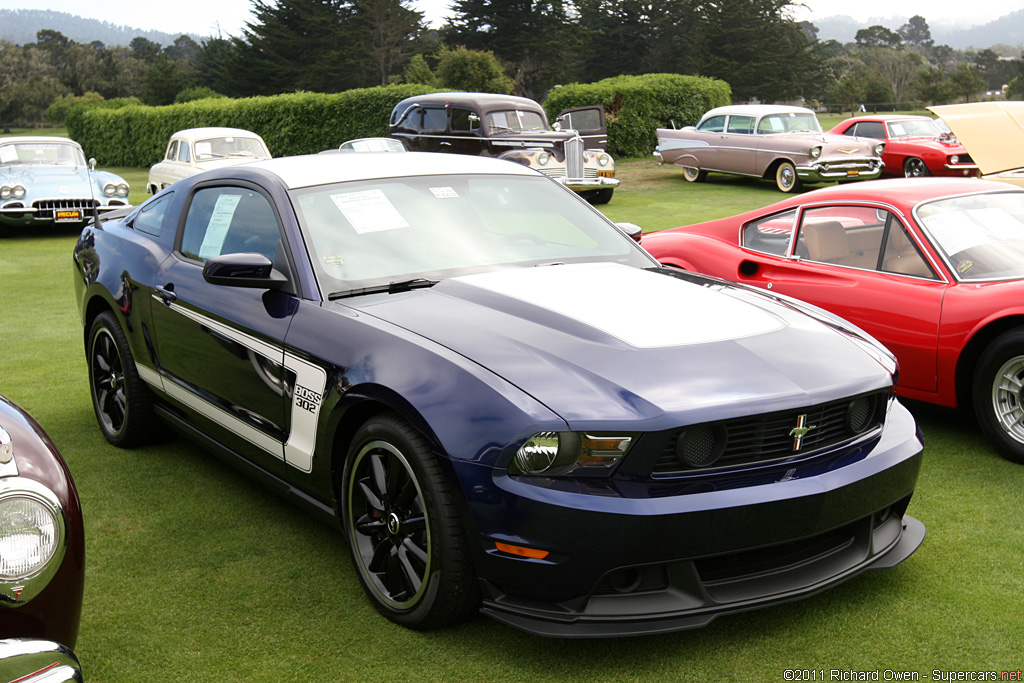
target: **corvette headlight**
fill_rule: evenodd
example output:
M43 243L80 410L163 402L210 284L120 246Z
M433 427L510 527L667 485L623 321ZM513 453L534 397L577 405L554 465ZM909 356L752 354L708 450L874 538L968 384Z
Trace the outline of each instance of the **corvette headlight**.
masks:
M815 146L810 150L809 155L811 159L816 159L820 157L822 153L822 146Z
M550 160L550 154L546 152L542 152L537 155L537 161L538 165L543 166L548 164Z
M60 524L55 511L43 501L32 496L14 494L0 500L0 580L20 580L36 575L50 562L57 550L60 537Z
M13 195L13 187L6 185L2 185L4 186L0 186L0 198L5 200L11 198Z
M874 156L881 156L884 150L884 143L877 143L873 149Z
M526 440L517 451L509 468L510 473L551 476L572 474L576 476L587 476L608 474L628 450L634 438L633 434L599 434L568 432L539 432Z
M14 185L12 192L14 198L19 199L23 199L26 195L27 191L25 187L21 185Z
M117 184L112 182L104 184L103 190L104 194L109 197L117 195Z
M130 189L128 184L124 183L117 184L117 194L122 197L127 197L129 193Z

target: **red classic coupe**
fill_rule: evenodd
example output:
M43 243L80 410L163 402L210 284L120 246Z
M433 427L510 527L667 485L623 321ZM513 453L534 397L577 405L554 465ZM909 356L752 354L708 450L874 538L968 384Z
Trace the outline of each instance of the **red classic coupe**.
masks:
M981 428L1005 458L1024 464L1024 190L1006 184L975 179L932 178L883 180L819 189L742 215L644 235L642 245L662 264L721 277L813 303L860 326L894 352L901 366L897 393L907 398L974 411Z
M884 162L883 175L912 177L933 176L977 176L978 168L964 147L942 122L926 116L890 114L855 117L845 120L829 132L848 136L875 138L886 142L882 157Z

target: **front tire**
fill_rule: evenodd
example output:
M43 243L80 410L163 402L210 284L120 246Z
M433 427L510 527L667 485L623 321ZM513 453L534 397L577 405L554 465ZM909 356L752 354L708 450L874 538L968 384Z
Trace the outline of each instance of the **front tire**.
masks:
M1024 464L1024 328L1016 328L1002 334L993 341L981 356L974 376L973 397L975 414L982 431L993 442L1001 456L1013 462Z
M775 178L777 188L782 192L786 193L798 191L804 186L798 176L794 165L788 161L782 161L776 169Z
M126 338L113 312L105 311L95 318L90 328L87 352L90 390L94 409L100 429L109 443L122 448L130 448L148 443L161 431L157 424L149 391L139 376Z
M347 457L344 480L344 525L355 565L366 593L378 611L394 622L413 629L424 630L442 627L466 618L479 605L479 595L465 535L449 483L427 439L395 414L383 414L368 421L357 431Z
M926 177L931 175L930 171L925 163L922 159L914 157L909 157L904 161L903 168L905 177L909 178L916 177Z
M603 188L598 190L587 191L584 198L592 205L601 205L609 203L613 195L614 188Z

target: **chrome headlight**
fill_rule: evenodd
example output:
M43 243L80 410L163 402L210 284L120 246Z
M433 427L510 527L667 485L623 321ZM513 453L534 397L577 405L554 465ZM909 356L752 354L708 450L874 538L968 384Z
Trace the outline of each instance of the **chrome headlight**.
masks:
M65 552L65 524L63 511L57 498L49 489L34 481L15 476L0 480L0 602L6 601L18 604L27 602L42 591L59 568Z
M541 152L536 157L538 165L543 166L547 165L551 158L549 153L545 152Z
M949 159L949 163L954 165L958 163L960 159L958 155L952 155Z
M112 182L105 184L103 188L104 194L109 197L117 195L117 184Z
M13 187L6 185L2 185L4 186L0 186L0 199L6 200L12 197L13 193Z
M124 183L117 184L117 194L122 197L127 197L129 193L130 189L128 184Z
M551 476L572 474L578 476L602 475L610 472L628 450L634 438L633 434L597 434L570 432L539 432L526 440L517 451L509 468L510 473Z
M598 164L603 167L608 166L611 162L611 158L607 153L602 153L598 158Z
M25 187L21 185L15 185L12 190L13 197L17 199L22 199L26 196L27 192Z
M811 159L817 159L821 156L822 152L822 146L815 146L810 150L809 155Z
M873 147L873 152L875 156L881 156L884 150L885 144L883 143L878 143Z

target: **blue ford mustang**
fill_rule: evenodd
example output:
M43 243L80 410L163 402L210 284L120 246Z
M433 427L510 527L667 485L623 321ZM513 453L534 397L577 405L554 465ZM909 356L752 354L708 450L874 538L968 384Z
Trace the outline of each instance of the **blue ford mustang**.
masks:
M154 437L157 417L344 530L364 589L380 613L419 630L444 626L477 610L527 631L566 637L656 632L701 626L716 616L807 596L871 568L893 567L914 552L924 538L924 525L905 514L920 468L922 441L913 420L892 394L898 367L891 355L862 332L817 309L718 280L662 269L632 239L568 190L527 168L501 161L455 155L370 153L282 158L198 174L83 231L73 257L92 397L100 428L111 444L130 448Z

